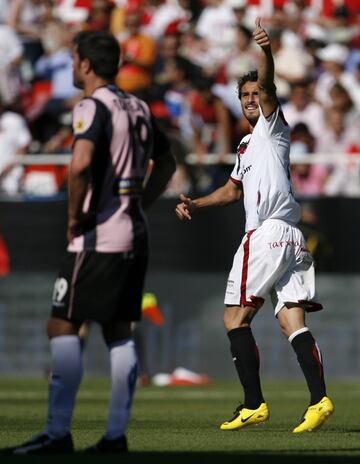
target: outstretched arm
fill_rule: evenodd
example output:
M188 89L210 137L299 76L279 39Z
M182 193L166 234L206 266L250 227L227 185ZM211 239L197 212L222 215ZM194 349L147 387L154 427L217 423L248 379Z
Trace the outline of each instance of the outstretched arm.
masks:
M144 189L142 201L142 205L144 209L148 209L163 192L165 190L168 183L171 177L174 173L176 169L176 165L175 160L170 150L166 150L158 155L154 161L154 165L147 183Z
M193 200L182 194L180 196L181 203L178 204L175 211L180 220L192 220L192 215L197 209L216 206L224 206L235 202L239 200L242 192L241 185L236 184L229 179L227 183L223 186L206 196Z
M276 87L274 83L274 63L271 48L270 40L266 31L262 28L259 16L255 21L256 28L253 33L253 37L255 41L260 47L262 51L260 57L258 69L259 99L264 116L267 117L275 111L278 105L276 93Z

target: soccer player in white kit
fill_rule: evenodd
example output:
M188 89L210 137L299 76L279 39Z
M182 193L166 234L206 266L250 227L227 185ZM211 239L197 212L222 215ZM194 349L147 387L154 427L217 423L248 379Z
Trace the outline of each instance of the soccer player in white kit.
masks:
M292 432L297 433L317 430L333 412L335 408L326 393L321 353L305 322L305 312L323 309L316 297L313 260L308 250L302 234L296 225L300 217L300 207L293 197L289 168L290 130L285 120L278 102L274 82L274 65L269 38L257 17L253 38L262 50L258 70L250 72L239 81L239 97L243 112L249 123L251 132L243 138L238 147L236 164L227 183L207 196L193 200L182 195L176 209L179 219L191 220L193 212L205 207L222 206L238 201L243 193L246 218L246 233L236 253L228 279L225 297L224 323L229 337L232 356L244 391L244 403L236 408L233 417L219 426L223 430L234 430L269 420L269 410L262 393L259 372L259 354L250 326L253 319L267 296L271 295L275 313L282 331L293 347L310 391L310 403L300 423Z

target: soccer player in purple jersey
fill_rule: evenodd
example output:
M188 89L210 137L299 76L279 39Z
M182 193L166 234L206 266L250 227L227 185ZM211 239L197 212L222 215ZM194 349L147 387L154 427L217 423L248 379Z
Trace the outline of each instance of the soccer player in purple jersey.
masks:
M322 308L316 297L313 260L306 247L305 241L297 226L300 216L300 208L293 196L289 168L290 130L284 118L276 96L276 88L274 84L274 65L269 38L257 17L253 38L261 49L261 53L258 71L252 71L239 81L239 97L244 115L248 120L251 132L242 139L239 145L236 164L227 183L209 195L193 200L182 195L176 209L177 216L182 220L190 220L194 212L205 207L222 206L238 201L243 193L246 218L246 233L235 256L228 280L225 297L224 323L229 337L232 356L244 391L244 404L236 408L233 417L221 424L221 430L235 430L268 420L270 414L262 392L259 373L259 353L251 329L252 320L261 307L266 297L271 295L275 314L284 334L292 345L310 390L310 403L300 423L292 432L299 433L318 429L333 412L334 407L326 392L321 354L317 344L305 323L305 311L314 311Z
M68 249L54 288L51 317L48 323L52 362L47 421L44 431L27 442L8 451L13 454L51 454L73 452L73 445L70 428L75 400L82 376L82 356L79 337L79 328L84 321L91 320L98 322L109 350L112 382L107 429L100 441L84 451L91 453L122 453L127 451L126 433L137 376L137 361L131 329L132 321L140 321L142 296L148 256L148 236L144 209L150 206L164 190L175 169L175 162L171 154L167 139L158 128L146 103L116 87L113 82L118 71L120 52L118 42L111 34L103 32L81 32L74 38L73 73L75 85L84 90L85 97L76 105L73 114L74 146L69 172ZM153 170L144 188L144 180L150 159L153 159Z

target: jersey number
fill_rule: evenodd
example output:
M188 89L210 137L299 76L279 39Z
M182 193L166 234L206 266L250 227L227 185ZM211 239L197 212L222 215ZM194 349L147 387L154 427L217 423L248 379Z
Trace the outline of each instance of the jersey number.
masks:
M137 175L141 175L151 154L152 140L152 134L151 127L148 121L145 117L145 115L138 114L134 115L128 113L129 129L130 139L133 152L133 169Z

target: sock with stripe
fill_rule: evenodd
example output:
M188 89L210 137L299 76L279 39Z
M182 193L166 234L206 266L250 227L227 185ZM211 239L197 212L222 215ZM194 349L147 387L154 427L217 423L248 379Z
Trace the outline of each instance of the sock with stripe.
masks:
M293 348L297 356L298 361L303 372L311 395L310 405L313 405L317 403L326 395L326 391L321 353L319 348L308 328L303 328L293 333L289 338Z
M51 338L50 344L52 363L51 365L52 371L49 388L48 415L45 432L52 438L56 439L64 437L70 430L72 416L77 392L81 381L83 369L82 364L82 359L79 336L74 335L68 335Z
M257 409L264 400L261 388L259 372L260 362L258 349L250 327L241 327L229 331L228 336L230 340L230 348L239 378L244 390L244 406L249 409Z
M133 395L135 390L137 378L137 360L134 341L130 339L119 342L109 345L111 370L111 376L112 384L110 398L108 423L105 437L111 441L125 435L130 415Z

